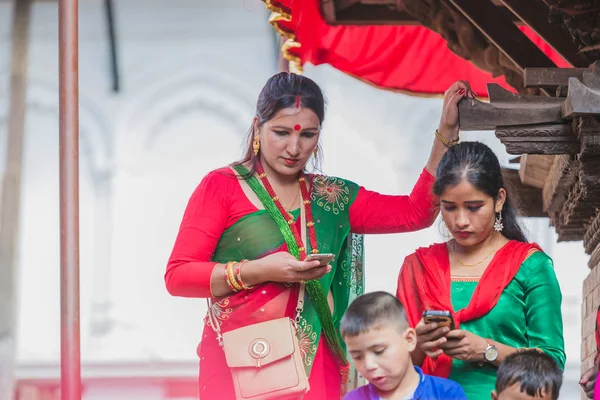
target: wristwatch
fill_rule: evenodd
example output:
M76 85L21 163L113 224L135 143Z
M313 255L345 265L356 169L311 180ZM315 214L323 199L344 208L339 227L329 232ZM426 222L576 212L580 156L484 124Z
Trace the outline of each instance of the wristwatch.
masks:
M497 349L496 346L492 345L488 343L488 344L484 351L484 358L487 362L492 363L497 359L499 354Z

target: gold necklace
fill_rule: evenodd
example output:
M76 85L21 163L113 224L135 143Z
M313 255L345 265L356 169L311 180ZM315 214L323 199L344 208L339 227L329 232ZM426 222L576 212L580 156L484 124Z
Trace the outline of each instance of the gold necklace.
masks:
M469 267L474 267L482 263L486 260L493 254L498 250L496 249L492 250L490 253L485 256L482 260L478 262L473 264L469 264L464 262L457 257L456 252L456 241L454 241L453 244L453 255L456 261L460 263L462 266Z
M298 187L298 190L296 195L293 201L288 208L284 206L285 211L289 214L291 209L296 203L298 199L300 192L300 187Z

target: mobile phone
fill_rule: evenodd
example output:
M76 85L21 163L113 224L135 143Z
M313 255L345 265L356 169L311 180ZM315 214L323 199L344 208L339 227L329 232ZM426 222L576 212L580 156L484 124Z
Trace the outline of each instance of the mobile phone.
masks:
M428 324L433 323L437 323L438 327L442 326L447 327L451 330L455 330L455 326L452 314L451 312L443 310L426 310L423 314L424 323Z
M320 261L319 267L320 266L324 266L329 264L335 257L335 255L330 253L321 253L317 254L310 254L306 257L305 261L314 261L316 260Z

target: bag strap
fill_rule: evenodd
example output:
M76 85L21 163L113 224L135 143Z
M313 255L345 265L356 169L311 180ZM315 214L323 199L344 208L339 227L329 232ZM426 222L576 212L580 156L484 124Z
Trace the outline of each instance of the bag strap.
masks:
M218 343L221 347L223 346L221 330L219 322L213 307L212 299L207 298L208 312L212 328L216 334ZM305 282L299 282L299 291L297 303L295 311L296 311L294 322L296 328L304 308L305 298ZM306 232L307 228L306 223L306 215L304 206L301 201L300 208L300 216L301 236L302 244L306 247ZM307 183L299 183L303 185Z
M300 318L304 307L305 289L305 282L300 282L299 292L296 310L296 314L294 320L296 324L299 323ZM302 200L301 199L300 208L300 223L301 237L302 245L306 247L307 242L306 233L307 229L306 222L305 208ZM301 185L307 183L303 182L300 182Z

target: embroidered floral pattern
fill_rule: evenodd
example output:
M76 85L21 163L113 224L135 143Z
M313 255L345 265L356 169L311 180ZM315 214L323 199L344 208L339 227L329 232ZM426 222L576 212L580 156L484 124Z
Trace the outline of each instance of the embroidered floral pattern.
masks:
M313 185L313 189L311 193L311 200L315 202L319 206L323 207L325 211L331 211L337 215L340 211L344 211L350 200L349 189L343 180L334 177L318 176L314 178Z
M347 249L347 253L351 252L351 254L347 254L344 260L341 264L344 279L347 283L355 296L358 296L364 293L364 261L363 257L364 239L362 235L351 234L349 238L347 239L351 244L349 249Z
M230 302L228 298L218 302L211 304L211 309L216 318L219 328L221 325L221 321L228 319L233 310L232 308L228 307ZM212 326L211 322L211 318L207 315L205 318L205 325Z
M317 334L314 330L312 325L307 322L303 317L300 317L300 320L298 324L298 332L299 348L304 362L306 366L311 366L314 360L314 356L316 355L317 347Z

